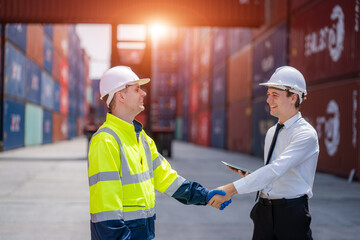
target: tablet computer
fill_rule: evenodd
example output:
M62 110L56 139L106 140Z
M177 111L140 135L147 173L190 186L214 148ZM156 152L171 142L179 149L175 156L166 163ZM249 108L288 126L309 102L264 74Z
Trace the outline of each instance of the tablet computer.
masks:
M251 171L245 168L244 168L237 166L236 166L232 164L227 163L223 161L221 161L223 164L229 167L237 170L241 170L244 175L246 172L251 173Z

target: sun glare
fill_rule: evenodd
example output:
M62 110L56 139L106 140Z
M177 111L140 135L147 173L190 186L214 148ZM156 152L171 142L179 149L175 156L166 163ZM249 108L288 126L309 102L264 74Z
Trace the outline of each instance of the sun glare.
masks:
M160 38L166 35L168 28L166 25L162 24L152 24L151 27L151 34L152 38Z

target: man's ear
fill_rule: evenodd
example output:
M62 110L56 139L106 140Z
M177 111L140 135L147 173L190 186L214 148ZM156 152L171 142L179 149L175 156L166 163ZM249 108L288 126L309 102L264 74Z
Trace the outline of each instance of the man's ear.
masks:
M298 95L294 93L293 95L292 93L291 99L292 97L291 101L295 104L297 100L299 97Z
M124 102L125 99L123 94L120 90L119 92L115 93L115 97L119 100L117 101Z

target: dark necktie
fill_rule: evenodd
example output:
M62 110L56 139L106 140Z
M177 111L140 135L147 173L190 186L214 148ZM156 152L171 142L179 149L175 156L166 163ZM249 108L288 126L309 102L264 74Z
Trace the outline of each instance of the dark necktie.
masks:
M272 155L276 142L280 129L284 127L284 124L282 124L278 123L272 140L267 157L267 161L266 161L265 165L269 164L270 159ZM258 191L256 197L255 201L257 201L258 198L261 191Z

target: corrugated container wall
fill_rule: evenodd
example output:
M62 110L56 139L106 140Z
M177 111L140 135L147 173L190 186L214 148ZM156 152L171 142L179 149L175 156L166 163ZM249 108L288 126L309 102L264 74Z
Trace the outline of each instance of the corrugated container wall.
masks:
M9 95L23 99L25 95L25 80L26 68L25 70L26 63L26 59L23 53L15 47L8 41L5 46L5 74L4 78L5 86L5 95Z
M234 151L245 153L250 153L252 136L251 131L252 117L251 100L244 100L246 101L237 102L229 104L227 111L227 149Z
M18 47L23 51L24 51L25 53L27 44L26 45L27 35L27 25L23 24L7 24L5 30L5 37Z
M67 58L68 54L68 44L69 46L68 39L68 25L62 24L57 24L53 26L53 41L54 47L58 50L61 55L62 56Z
M34 103L39 105L41 102L41 89L42 75L41 68L35 63L32 60L28 59L26 61L26 83L25 90L26 100L27 100Z
M15 101L9 99L5 99L4 104L4 118L3 127L4 131L3 136L3 149L6 150L25 146L24 145L25 125L25 107L23 103Z
M360 162L359 145L359 122L359 102L360 96L359 87L360 79L353 80L339 79L338 82L327 83L319 85L315 87L309 88L308 100L304 102L303 106L301 110L303 117L308 120L317 131L320 145L320 153L318 163L318 169L322 171L333 173L345 177L347 177L352 169L358 170ZM360 174L357 170L356 174L359 178Z
M212 95L211 93L212 99L212 106L213 108L218 107L224 107L226 104L226 96L227 90L226 92L227 82L227 73L226 64L224 61L222 64L218 64L213 70L212 77L212 85L211 90L212 88Z
M259 83L267 82L271 76L277 68L281 66L286 65L286 26L287 25L283 24L273 29L272 29L254 43L253 70L253 96L256 97L264 96L266 92L266 88L262 86L259 86Z
M0 49L4 56L3 68L4 86L4 98L2 102L4 109L3 134L3 146L2 150L6 150L26 146L43 144L67 139L83 134L84 118L87 111L88 103L85 99L85 90L89 84L89 63L85 50L81 50L79 38L75 30L75 25L27 24L6 24L5 29L5 38L4 49Z
M53 72L53 46L52 41L45 33L44 40L44 44L43 57L44 63L43 65L45 70L48 71L49 74L52 74Z
M292 17L290 51L290 64L302 72L307 80L307 85L329 81L337 81L337 77L344 75L358 72L360 69L360 38L359 15L360 1L350 1L332 0L330 1L322 1L315 5L305 11L301 11Z
M250 43L252 38L252 31L251 29L243 28L231 28L229 29L228 30L228 55L230 56L235 53L239 50L243 49L242 48Z
M32 104L28 103L26 104L25 105L25 146L38 145L42 144L43 136L43 109L39 106Z
M226 131L227 127L226 122L227 124L226 113L226 108L224 107L220 107L222 108L213 109L211 113L211 135L210 137L211 141L211 145L212 147L221 148L225 148L226 146Z
M218 64L225 61L227 56L228 47L227 45L228 41L227 36L227 32L226 28L216 28L212 31L214 32L213 37L214 38L213 43L213 62L212 60L213 66L219 65Z
M228 74L227 97L227 102L229 103L236 102L240 100L249 100L252 95L252 67L253 59L252 61L253 55L252 48L249 44L241 50L234 54L229 58L228 65Z
M38 24L31 24L27 25L27 43L26 52L27 56L33 60L41 67L43 67L44 59L44 29L42 25Z
M44 110L43 113L43 138L42 140L44 144L53 142L52 141L53 123L53 116L51 111Z

